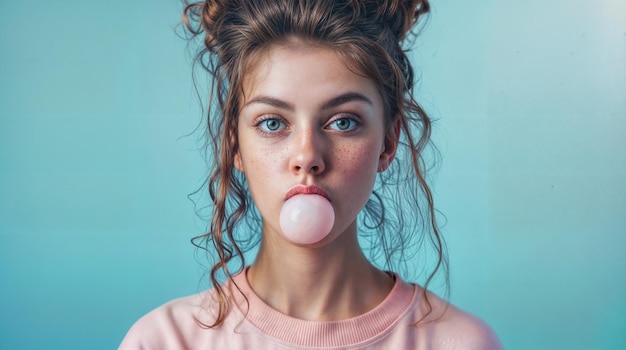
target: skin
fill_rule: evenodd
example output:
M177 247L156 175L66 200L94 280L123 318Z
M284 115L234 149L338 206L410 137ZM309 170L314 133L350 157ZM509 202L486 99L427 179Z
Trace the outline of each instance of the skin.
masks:
M263 219L261 246L257 258L248 270L247 278L254 292L271 307L292 317L315 321L330 321L351 318L373 309L387 296L393 285L392 279L385 273L374 267L363 254L358 244L356 218L370 196L377 172L385 170L394 158L398 142L399 125L384 126L382 99L373 81L349 69L344 59L331 49L291 43L271 47L244 81L244 97L238 123L238 152L235 157L235 167L245 175L252 198ZM287 192L295 185L318 186L328 194L336 219L330 234L320 242L310 245L297 245L284 238L279 225L279 214ZM499 349L497 339L488 328L478 320L432 295L430 300L435 311L418 330L429 343L420 344L420 348L457 348L461 344L475 344L468 349Z

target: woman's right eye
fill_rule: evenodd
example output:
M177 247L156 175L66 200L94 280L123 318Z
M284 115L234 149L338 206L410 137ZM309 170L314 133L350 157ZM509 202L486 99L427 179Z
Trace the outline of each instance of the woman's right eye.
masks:
M279 131L285 128L285 123L280 118L272 117L261 119L256 125L262 133L274 133Z

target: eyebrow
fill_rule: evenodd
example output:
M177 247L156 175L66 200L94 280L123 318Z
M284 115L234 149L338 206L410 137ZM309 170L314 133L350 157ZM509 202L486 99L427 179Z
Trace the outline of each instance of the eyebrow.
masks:
M370 105L373 105L373 102L366 96L360 93L356 92L347 92L331 99L326 102L321 106L323 110L330 109L350 102L357 101L364 102ZM285 110L292 111L296 108L291 104L276 98L268 96L259 96L254 98L247 102L244 106L245 107L251 104L259 103L268 105Z

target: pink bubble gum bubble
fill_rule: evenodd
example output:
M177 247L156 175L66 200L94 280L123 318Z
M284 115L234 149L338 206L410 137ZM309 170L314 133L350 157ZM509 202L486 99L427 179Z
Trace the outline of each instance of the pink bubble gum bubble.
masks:
M335 217L334 211L330 203L325 197L314 194L300 194L292 197L285 202L280 213L280 225L284 235L290 241L294 243L303 245L317 243L326 237L329 233L333 226Z

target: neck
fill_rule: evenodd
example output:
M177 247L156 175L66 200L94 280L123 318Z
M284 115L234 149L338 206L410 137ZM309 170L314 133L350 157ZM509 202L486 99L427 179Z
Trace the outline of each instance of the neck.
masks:
M248 271L248 281L255 293L268 305L283 313L296 318L315 321L330 321L346 319L360 315L374 308L386 297L393 285L393 281L388 275L374 267L363 254L358 244L356 233L356 226L354 222L347 231L325 246L313 248L295 246L280 237L265 230L257 258Z

